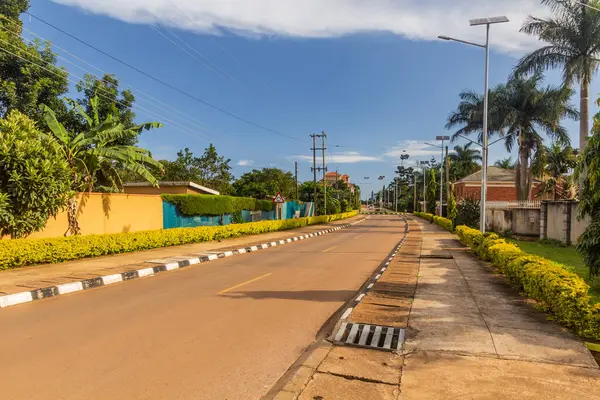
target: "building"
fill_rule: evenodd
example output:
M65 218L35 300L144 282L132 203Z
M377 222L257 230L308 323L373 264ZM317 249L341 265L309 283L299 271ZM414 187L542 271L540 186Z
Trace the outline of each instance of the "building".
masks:
M329 183L334 183L338 181L343 181L347 184L349 184L349 176L346 174L341 174L337 172L328 172L325 176L325 180Z
M340 173L336 171L337 172L330 172L326 173L325 178L326 181L328 185L332 185L336 182L339 181L343 181L348 187L349 188L351 193L354 193L354 185L349 182L350 179L349 175L345 174L340 174Z
M136 182L123 184L124 193L131 194L206 194L217 195L221 194L217 191L192 182L178 181L162 181L158 183L158 188L147 182Z
M516 171L490 166L487 170L487 202L502 201L517 201L516 176ZM481 170L480 170L456 182L454 186L456 199L457 201L462 199L469 198L480 199L481 195ZM540 181L534 179L532 187L532 193L529 200L534 200L535 195L541 190Z

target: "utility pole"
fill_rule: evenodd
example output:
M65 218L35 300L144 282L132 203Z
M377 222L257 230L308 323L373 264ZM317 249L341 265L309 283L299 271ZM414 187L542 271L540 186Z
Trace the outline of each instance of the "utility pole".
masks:
M313 141L313 145L311 149L313 152L313 166L311 169L314 174L313 183L313 195L314 207L315 211L314 215L316 215L317 201L317 196L316 175L317 171L316 166L316 134L312 134L310 135Z
M445 149L446 154L445 152L446 158L445 156L445 161L446 167L445 165L446 183L446 199L447 197L446 203L448 203L448 199L449 199L451 194L450 189L450 181L449 177L450 163L448 155L448 146L446 146Z
M295 162L295 175L296 193L296 200L299 200L299 194L298 189L299 191L298 184L298 162Z
M415 173L413 175L414 184L413 186L414 190L413 201L413 212L416 212L417 210L416 205L417 207L417 181L416 170Z
M322 131L321 136L322 142L322 146L321 148L322 152L323 178L324 200L324 214L326 217L327 213L327 205L326 178L327 168L325 162L325 149L326 151L325 143L326 133Z
M324 200L324 215L327 215L326 204L327 204L326 193L326 173L327 169L325 165L325 142L324 138L326 137L325 131L320 134L312 134L310 135L313 140L313 146L311 149L313 152L313 166L311 169L314 175L313 181L314 185L314 193L315 211L317 207L317 171L323 171L323 178ZM322 157L323 167L316 167L316 150L322 150ZM322 138L322 147L316 147L316 138Z

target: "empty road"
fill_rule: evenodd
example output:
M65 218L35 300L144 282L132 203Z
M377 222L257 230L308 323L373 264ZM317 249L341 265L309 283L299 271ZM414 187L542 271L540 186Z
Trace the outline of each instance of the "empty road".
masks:
M3 400L14 399L211 399L260 399L313 341L321 328L340 307L351 298L403 236L404 222L397 216L371 216L368 220L328 235L165 273L150 279L141 279L0 310L2 373L0 377L0 396Z

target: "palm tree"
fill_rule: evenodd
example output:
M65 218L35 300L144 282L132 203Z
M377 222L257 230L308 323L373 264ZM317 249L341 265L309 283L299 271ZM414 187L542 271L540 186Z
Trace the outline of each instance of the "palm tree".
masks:
M598 2L587 0L580 1L562 0L542 0L542 4L548 5L555 15L546 19L529 16L520 31L525 33L538 36L540 40L548 44L522 58L515 67L515 76L557 67L562 68L563 84L568 88L574 83L580 83L580 114L581 112L579 143L580 149L585 149L589 132L589 88L592 77L598 67L600 59L600 12L587 6L591 5L598 6Z
M497 134L504 138L505 147L510 153L516 141L518 148L518 153L516 181L518 200L527 200L531 191L532 177L530 162L535 152L543 146L543 140L541 132L563 144L569 144L569 137L565 128L559 122L565 117L576 119L579 113L567 102L573 92L569 89L549 86L544 88L539 87L543 78L539 73L528 78L512 78L505 84L499 85L492 91L489 111L490 117L489 136ZM451 114L446 127L451 128L457 125L465 125L454 134L453 141L460 134L467 134L477 132L481 136L483 126L480 111L475 110L471 107L461 108L462 102L457 111Z
M100 121L98 115L98 97L93 97L90 101L92 116L88 115L81 106L73 101L69 101L76 111L86 122L87 130L79 133L69 133L57 119L54 111L45 105L41 105L44 118L53 136L60 144L72 172L72 191L77 192L91 191L98 189L122 188L122 184L117 165L138 175L152 184L157 185L157 178L148 170L149 166L162 170L162 164L152 158L148 150L134 146L114 144L119 141L137 136L141 131L161 127L161 123L153 122L146 123L126 129L113 115L109 115L104 121ZM77 199L73 197L69 201L68 210L69 228L66 234L79 234L80 230L77 220ZM106 183L100 187L96 186L101 176Z
M467 176L479 170L481 167L477 162L482 159L480 150L471 148L472 143L468 143L464 146L456 145L453 152L448 156L451 162L449 171L450 179L454 182Z
M514 170L516 166L516 163L512 161L511 157L508 157L503 159L495 161L494 166L496 167L509 170Z

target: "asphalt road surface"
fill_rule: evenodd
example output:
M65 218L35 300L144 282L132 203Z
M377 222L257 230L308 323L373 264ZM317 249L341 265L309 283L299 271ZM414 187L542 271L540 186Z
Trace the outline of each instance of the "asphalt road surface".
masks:
M0 398L7 399L183 399L238 400L260 399L314 340L322 325L351 298L402 237L405 223L397 216L372 216L367 220L334 233L249 254L245 254L162 274L150 279L141 279L0 310L0 357L2 365L0 376Z

